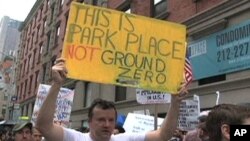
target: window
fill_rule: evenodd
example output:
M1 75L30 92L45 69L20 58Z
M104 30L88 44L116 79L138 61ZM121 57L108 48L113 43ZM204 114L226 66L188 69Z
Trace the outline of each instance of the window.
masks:
M37 49L35 48L33 52L33 60L32 67L33 69L36 61L36 57Z
M23 64L20 64L19 74L18 75L18 79L22 78L21 77L21 76L23 69Z
M32 59L30 54L29 56L29 60L28 58L29 61L28 70L30 70L30 68L33 68L33 64L32 66L33 62L33 57Z
M41 56L43 52L44 48L42 44L40 44L38 57L37 60L37 64L39 64L41 59Z
M64 0L61 0L61 6L64 4Z
M50 0L47 0L47 7L51 6L50 5Z
M40 36L44 36L42 35L44 34L46 30L47 23L46 16L43 21L43 28L41 32Z
M25 72L26 74L27 66L27 60L24 60L24 64L23 73L22 75L24 76Z
M155 0L154 3L154 17L158 19L166 19L169 14L167 7L167 0Z
M25 80L24 89L23 97L25 100L26 95L28 92L27 88L28 89L27 87L28 85L27 86L28 80L27 79Z
M118 86L116 86L115 89L115 100L116 102L126 100L126 87Z
M41 33L40 26L38 26L37 29L36 40L35 38L36 42L39 40L39 35L41 35L40 31Z
M212 83L226 80L226 75L224 74L222 75L214 76L202 79L201 78L198 82L199 85L203 85Z
M154 0L154 5L155 5L162 1L163 0Z
M59 45L60 39L59 41L60 37L60 25L61 24L57 25L57 30L55 40L55 48L58 43Z
M25 55L28 54L29 47L30 41L30 39L28 39L25 46Z
M47 24L47 20L45 18L44 22L43 26L44 24L44 28L46 28Z
M85 90L84 99L84 107L86 107L90 106L91 102L91 83L89 82L85 82L84 86Z
M46 53L48 53L50 46L51 33L48 33L47 36L47 42L46 49Z
M50 68L52 68L52 67L55 63L56 60L56 56L55 56L53 57L52 58L50 64ZM50 70L49 73L49 77L52 78L52 74Z
M130 15L131 11L131 8L129 8L129 9L125 11L125 13L129 13Z
M35 78L36 76L35 81L36 79L35 84L35 90L40 82L39 79L40 81L39 75L39 71L36 71L35 74Z
M39 6L41 7L40 10L39 19L38 17L39 21L41 19L43 14L42 15L43 9L43 7L44 5Z
M30 78L30 82L28 92L29 90L29 94L32 90L32 86L33 82L32 83L33 79L33 75L31 75Z
M52 23L54 14L55 7L54 3L52 7L51 6L51 10L50 21L48 22Z
M42 82L45 82L46 76L47 64L44 64L43 67L43 71Z
M60 25L58 25L57 28L57 36L61 35L60 34Z
M23 87L23 83L21 83L21 89L19 97L19 99L23 99L23 95L24 91L23 93L24 88Z

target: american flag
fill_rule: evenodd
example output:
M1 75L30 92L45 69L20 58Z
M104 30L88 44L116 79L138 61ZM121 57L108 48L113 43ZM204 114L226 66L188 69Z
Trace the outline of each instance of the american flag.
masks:
M185 86L189 85L192 81L193 79L192 69L191 64L189 58L189 54L187 51L185 61L184 71L184 74Z

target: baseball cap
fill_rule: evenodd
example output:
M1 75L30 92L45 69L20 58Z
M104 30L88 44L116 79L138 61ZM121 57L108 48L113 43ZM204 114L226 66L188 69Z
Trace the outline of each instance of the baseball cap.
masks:
M12 131L15 132L16 132L24 128L25 127L31 128L29 129L32 130L32 123L30 122L20 122L22 123L18 123L13 127Z

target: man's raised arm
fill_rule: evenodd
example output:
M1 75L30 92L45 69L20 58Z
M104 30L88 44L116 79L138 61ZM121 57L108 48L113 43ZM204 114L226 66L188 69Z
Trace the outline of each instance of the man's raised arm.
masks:
M167 141L172 138L173 135L175 130L176 130L178 122L178 118L179 114L180 106L181 101L186 97L187 91L184 87L183 87L178 94L174 95L171 95L171 101L169 109L167 114L160 128L154 131L150 132L149 131L146 135L146 141Z
M56 59L56 63L52 68L52 76L53 82L49 91L48 95L45 100L39 111L39 113L37 119L36 126L37 128L48 141L62 141L63 139L63 129L61 126L57 126L57 125L53 123L53 120L56 107L56 102L59 91L66 77L67 71L65 67L65 61L62 59L58 59L57 61Z

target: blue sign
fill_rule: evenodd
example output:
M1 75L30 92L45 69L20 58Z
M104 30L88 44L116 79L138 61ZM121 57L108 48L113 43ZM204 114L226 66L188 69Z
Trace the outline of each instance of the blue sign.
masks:
M188 45L188 49L193 70L194 79L200 79L213 76L242 70L250 68L250 19L238 25L234 26L222 31L211 35L196 41L192 42Z

